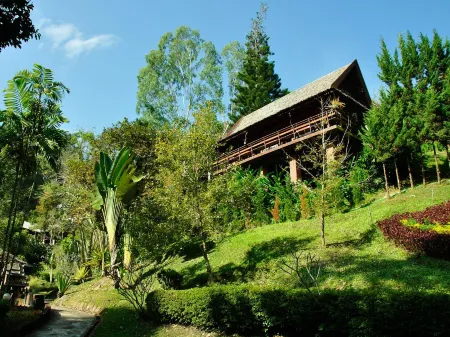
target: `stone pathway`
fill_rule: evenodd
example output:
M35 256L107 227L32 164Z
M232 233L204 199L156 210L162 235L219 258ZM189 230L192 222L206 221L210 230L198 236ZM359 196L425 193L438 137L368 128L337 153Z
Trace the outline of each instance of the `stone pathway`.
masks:
M85 313L64 308L52 307L52 316L48 322L43 326L27 335L29 337L83 337L85 334L95 321L95 316L91 314Z

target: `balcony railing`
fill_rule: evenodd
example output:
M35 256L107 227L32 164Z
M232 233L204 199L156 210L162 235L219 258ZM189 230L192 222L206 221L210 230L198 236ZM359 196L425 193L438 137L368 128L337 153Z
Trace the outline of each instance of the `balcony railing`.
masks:
M346 126L351 122L346 113L333 112L328 114L318 114L279 130L221 155L216 163L216 170L221 170L231 164L239 164L243 162L248 161L252 158L261 156L276 149L288 146L297 143L308 136L322 130L326 132L339 126Z

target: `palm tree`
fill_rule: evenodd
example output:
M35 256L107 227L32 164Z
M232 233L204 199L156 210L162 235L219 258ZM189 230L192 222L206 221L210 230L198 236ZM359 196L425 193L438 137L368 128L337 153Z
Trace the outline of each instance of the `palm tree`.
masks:
M25 178L33 177L33 182L30 193L30 197L33 193L38 157L42 157L46 159L52 168L56 169L62 149L66 146L68 139L67 133L59 128L67 121L63 115L59 105L65 93L70 92L62 83L54 81L52 71L35 63L32 71L25 70L21 71L12 79L8 83L4 93L5 111L0 111L0 150L7 151L8 155L15 163L15 170L13 187L8 215L8 221L2 246L2 252L1 279L3 284L5 278L6 268L15 227L17 213L20 207L19 202Z
M99 161L95 165L95 177L97 188L97 197L93 203L93 207L98 210L102 210L105 225L108 236L110 256L110 273L115 281L115 285L117 288L119 279L117 258L118 252L117 248L119 228L119 222L123 205L129 202L135 197L136 185L143 177L138 177L134 175L136 168L134 162L134 157L128 148L124 147L117 155L114 161L106 154L101 151ZM125 233L124 240L124 266L128 267L130 263L131 259L130 249L131 239L128 233Z

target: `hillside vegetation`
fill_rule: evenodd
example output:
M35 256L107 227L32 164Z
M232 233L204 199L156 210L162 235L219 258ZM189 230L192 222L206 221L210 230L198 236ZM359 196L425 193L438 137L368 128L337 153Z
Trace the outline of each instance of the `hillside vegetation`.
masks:
M409 253L387 241L375 226L376 222L397 213L421 210L431 205L440 203L450 198L450 186L448 182L441 186L432 184L395 195L390 201L383 198L375 199L366 206L343 214L336 214L327 220L328 225L326 229L328 240L327 248L322 247L320 241L320 230L318 220L314 219L289 223L273 224L249 230L226 239L210 252L210 257L214 272L222 282L246 282L256 284L280 285L291 282L291 278L279 269L279 262L281 258L289 259L289 254L300 250L304 250L318 255L325 266L320 286L324 288L340 289L351 288L359 289L378 288L408 289L429 292L448 292L450 281L450 262L438 260ZM183 274L183 284L185 288L200 285L206 280L206 275L201 273L205 270L201 257L186 261L180 258L173 264L173 268Z
M221 279L220 283L242 283L277 285L293 285L293 280L279 269L279 261L283 258L288 259L290 253L300 250L306 250L320 256L324 269L319 286L323 289L349 290L353 289L418 291L426 293L449 293L450 277L450 262L410 253L386 240L375 226L375 222L397 213L420 210L432 205L441 203L450 199L450 185L448 181L439 186L432 184L397 194L387 201L378 195L366 206L344 214L337 214L329 218L327 230L328 246L323 248L320 241L320 229L317 220L304 220L293 223L284 223L267 225L237 234L222 241L210 253L211 263L216 277ZM95 332L95 336L120 336L126 329L127 335L157 336L199 336L204 333L194 329L177 326L166 326L155 329L148 324L138 321L129 304L113 289L110 279L101 279L88 282L79 286L73 286L64 297L58 300L56 304L83 310L98 312L104 309L102 322ZM206 278L201 257L191 259L179 258L169 266L183 274L183 287L201 286Z

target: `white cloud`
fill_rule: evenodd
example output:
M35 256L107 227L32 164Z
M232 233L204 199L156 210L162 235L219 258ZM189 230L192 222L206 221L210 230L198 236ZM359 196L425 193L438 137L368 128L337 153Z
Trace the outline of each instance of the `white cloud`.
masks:
M75 38L68 41L64 44L64 50L66 51L66 55L70 58L76 57L84 53L88 53L94 49L99 48L103 48L108 47L114 44L118 41L117 37L111 34L105 34L103 35L97 35L91 38L85 40L81 38Z
M42 26L41 31L44 36L51 40L53 48L63 50L66 56L70 58L78 57L83 54L87 54L95 49L108 47L118 42L118 37L112 34L104 34L96 35L85 40L82 33L75 25L70 23L52 24L50 19L41 19L40 23Z
M45 26L41 29L44 36L47 36L52 41L54 49L55 48L59 47L61 43L75 36L80 34L77 29L73 24L50 24L52 25Z

